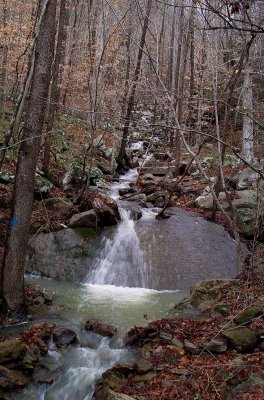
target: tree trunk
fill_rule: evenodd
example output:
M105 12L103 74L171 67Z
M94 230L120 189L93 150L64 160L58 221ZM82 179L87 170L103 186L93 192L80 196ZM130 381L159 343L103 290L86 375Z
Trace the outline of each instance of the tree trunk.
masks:
M7 71L8 55L7 34L6 30L7 26L7 15L6 0L3 0L3 16L2 20L4 31L4 43L0 46L0 50L2 50L2 63L1 67L0 84L0 104L1 120L4 121L5 117L5 111L6 91Z
M2 279L3 298L9 309L13 311L23 311L24 307L24 270L32 209L33 204L34 182L37 161L41 143L41 134L44 122L45 113L51 75L51 71L54 54L54 47L56 28L56 12L57 0L50 0L47 5L40 27L40 31L36 43L36 50L35 67L32 78L32 83L28 101L28 106L23 135L23 141L19 149L13 201L13 207L10 222L7 244L4 256L4 261Z
M124 125L121 146L117 159L118 171L123 171L123 162L126 157L126 149L129 133L129 129L134 103L137 85L140 73L145 43L146 35L148 27L150 12L151 12L152 0L148 0L146 10L140 43L139 48L136 66L133 78L132 86L130 94L128 98L128 102Z
M66 28L67 28L69 17L69 13L66 6L67 0L61 0L58 32L56 49L56 53L53 66L52 81L50 100L48 116L46 133L44 150L43 167L43 171L47 176L49 172L50 154L52 142L52 132L54 124L55 115L58 109L58 105L60 97L60 88L58 84L60 75L60 67L64 66L65 54L65 49L67 34Z
M252 116L253 104L252 81L252 70L249 60L245 66L244 75L243 100L243 113L244 111L243 120L243 133L242 154L246 161L251 162L254 160L254 144L253 142L254 128Z

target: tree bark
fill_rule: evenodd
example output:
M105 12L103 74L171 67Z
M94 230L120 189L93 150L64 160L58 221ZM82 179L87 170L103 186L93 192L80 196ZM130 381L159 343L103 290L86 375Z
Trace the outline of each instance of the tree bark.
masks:
M49 172L50 157L50 153L52 144L52 132L54 124L55 116L58 109L58 105L60 97L60 88L58 84L60 75L60 67L64 66L65 56L65 48L67 36L67 32L66 30L68 23L69 17L69 13L66 6L67 0L61 0L59 20L58 34L57 39L56 52L53 67L52 80L50 100L45 141L43 163L43 171L47 176Z
M36 48L35 67L33 72L31 90L29 95L27 111L23 135L23 140L19 149L14 192L13 199L13 205L6 248L4 256L4 261L2 275L2 287L3 299L11 311L23 311L25 305L24 300L24 270L32 209L33 204L34 182L37 161L41 143L41 134L43 126L51 75L51 71L54 54L54 50L57 0L49 0L44 16L41 23L38 37L36 41Z

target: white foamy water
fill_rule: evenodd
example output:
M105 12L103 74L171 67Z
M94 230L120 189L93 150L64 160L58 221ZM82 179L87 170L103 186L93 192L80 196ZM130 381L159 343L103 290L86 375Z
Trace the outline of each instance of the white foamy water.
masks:
M98 259L95 261L92 272L87 276L86 283L105 285L109 285L135 287L139 287L143 288L147 287L148 280L148 276L150 272L150 268L146 264L143 251L140 247L140 242L135 229L135 222L130 217L130 212L120 208L121 217L122 219L117 228L117 230L112 240L105 237L102 251Z

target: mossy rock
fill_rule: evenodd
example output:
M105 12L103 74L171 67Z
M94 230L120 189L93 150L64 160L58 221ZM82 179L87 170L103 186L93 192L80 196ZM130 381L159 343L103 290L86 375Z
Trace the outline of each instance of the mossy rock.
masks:
M44 200L43 203L44 207L51 211L53 211L66 212L70 210L73 205L69 200L59 197L55 198L52 198Z
M208 302L218 302L221 298L221 294L220 290L223 285L229 282L229 280L207 280L198 283L192 286L191 289L190 293L189 302L192 307L197 308L203 303Z
M250 329L246 328L241 328L237 329L233 329L229 330L223 332L223 334L237 351L240 352L251 350L255 347L257 342L257 338L255 334Z
M235 317L234 319L235 323L239 325L248 323L252 320L258 316L262 313L262 308L259 306L253 306L246 309Z
M0 364L1 364L12 361L22 359L26 351L26 345L18 340L14 340L12 339L10 340L6 340L0 343Z
M95 229L91 228L83 227L77 227L72 230L81 238L84 239L86 239L94 238L98 235Z

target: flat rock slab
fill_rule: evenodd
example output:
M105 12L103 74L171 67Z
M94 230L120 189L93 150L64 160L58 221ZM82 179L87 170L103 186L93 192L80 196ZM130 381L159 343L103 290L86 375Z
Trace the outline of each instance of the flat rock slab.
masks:
M146 262L148 266L148 287L154 289L162 290L189 289L191 285L202 280L232 278L236 276L238 272L237 267L237 254L235 241L230 236L223 227L205 220L195 213L188 212L178 208L170 209L171 218L158 221L154 219L143 219L136 222L136 230L140 239L141 246L145 251ZM246 257L247 252L245 246L242 251Z

